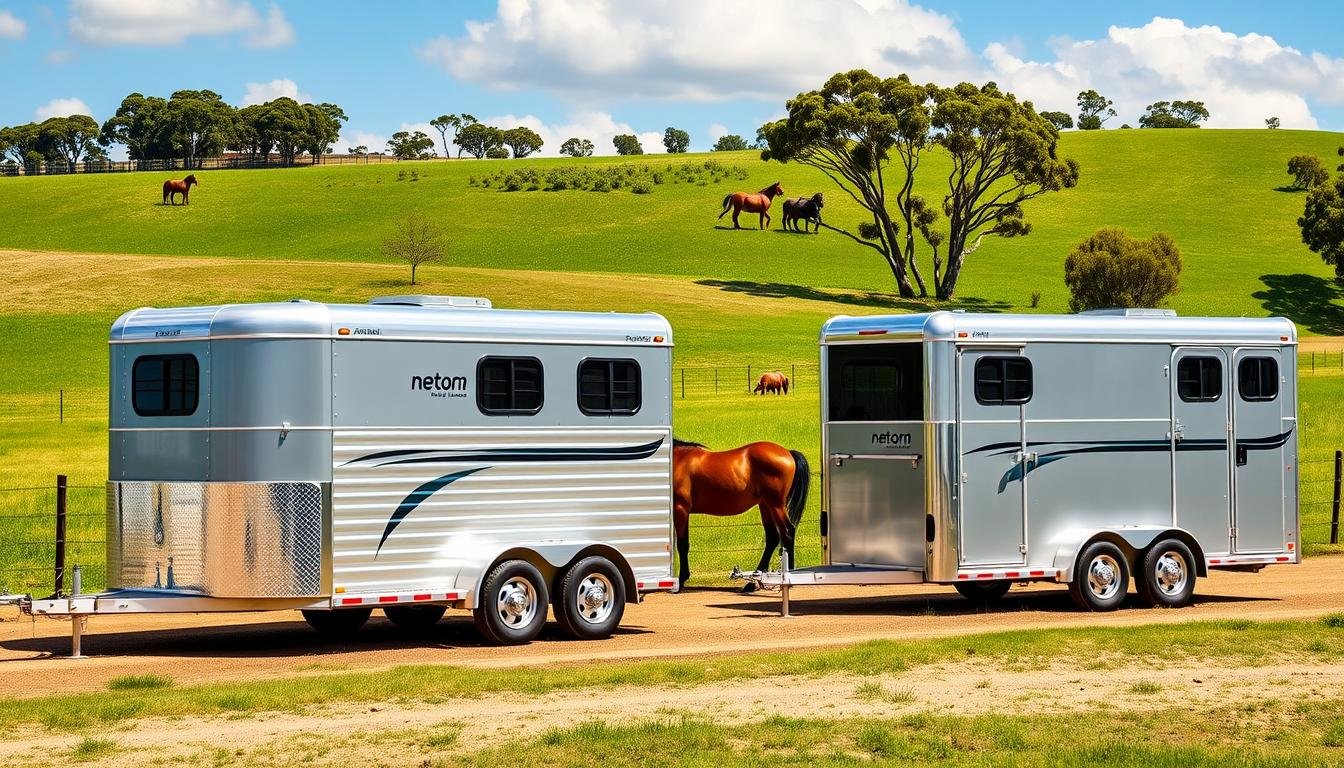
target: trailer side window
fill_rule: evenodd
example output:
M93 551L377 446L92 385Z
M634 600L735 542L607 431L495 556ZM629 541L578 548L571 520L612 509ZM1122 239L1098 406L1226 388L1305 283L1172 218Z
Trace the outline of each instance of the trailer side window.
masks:
M1238 365L1238 389L1243 400L1250 401L1270 401L1277 397L1279 389L1279 378L1277 361L1270 357L1246 357L1241 359Z
M191 415L197 409L199 390L199 368L195 355L185 354L170 355L148 355L137 358L132 367L132 404L136 413L142 417Z
M1177 365L1177 388L1179 397L1186 402L1217 401L1221 396L1222 377L1221 360L1215 357L1188 356L1182 358Z
M924 386L922 345L918 343L893 343L887 344L838 345L827 348L828 416L830 421L916 421L924 419L923 398Z
M478 363L477 376L477 397L478 407L483 413L493 415L530 415L540 411L543 403L543 369L539 359L528 357L485 357Z
M975 366L975 394L977 402L983 405L1015 405L1027 403L1031 399L1033 392L1033 372L1031 363L1028 358L1017 356L991 356L979 358Z
M588 415L632 415L639 411L642 399L640 369L637 361L630 359L586 359L581 362L578 369L578 401L581 412Z

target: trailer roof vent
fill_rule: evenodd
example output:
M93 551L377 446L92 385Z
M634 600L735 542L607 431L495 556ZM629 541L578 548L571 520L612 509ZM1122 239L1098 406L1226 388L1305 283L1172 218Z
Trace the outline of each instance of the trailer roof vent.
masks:
M1091 315L1134 317L1177 317L1176 311L1171 309L1155 308L1112 308L1108 309L1100 309L1086 310L1078 314Z
M368 303L376 305L391 305L448 308L491 308L492 304L488 299L479 297L428 295L397 295L374 297Z

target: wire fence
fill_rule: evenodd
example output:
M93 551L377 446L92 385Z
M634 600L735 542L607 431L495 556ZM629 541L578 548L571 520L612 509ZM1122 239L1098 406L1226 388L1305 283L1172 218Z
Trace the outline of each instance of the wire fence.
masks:
M233 155L195 159L190 161L180 158L118 161L106 160L94 160L77 162L59 161L43 161L20 163L12 161L0 163L0 176L23 176L175 171L251 169L337 165L362 165L402 162L396 156L377 153L365 154L326 154L317 159L310 155L301 155L286 163L277 153L264 157Z

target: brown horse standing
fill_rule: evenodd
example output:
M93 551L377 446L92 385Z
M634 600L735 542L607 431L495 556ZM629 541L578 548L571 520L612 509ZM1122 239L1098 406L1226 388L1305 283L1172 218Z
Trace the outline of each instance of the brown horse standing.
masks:
M184 205L189 204L189 191L192 185L200 185L193 173L182 180L169 180L164 182L163 187L163 204L173 204L174 195L178 194L182 195Z
M763 373L760 377L753 393L760 394L788 394L790 379L779 371Z
M732 450L715 452L698 443L673 439L673 491L674 521L680 565L678 589L689 580L689 517L692 513L733 517L758 505L765 534L765 547L757 570L766 570L777 546L787 553L792 564L795 532L805 506L810 482L809 465L804 455L771 442L755 442ZM754 585L748 584L742 591L754 591Z
M773 198L783 194L782 184L778 181L757 193L734 192L726 196L723 201L723 210L717 218L721 219L732 208L734 229L740 229L738 218L743 210L760 214L760 223L758 228L764 229L771 220L768 211L771 206Z

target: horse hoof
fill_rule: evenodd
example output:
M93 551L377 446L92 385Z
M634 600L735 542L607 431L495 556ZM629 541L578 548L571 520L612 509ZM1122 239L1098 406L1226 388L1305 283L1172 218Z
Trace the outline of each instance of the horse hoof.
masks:
M749 582L742 587L741 592L743 594L749 594L754 593L757 589L757 584Z

